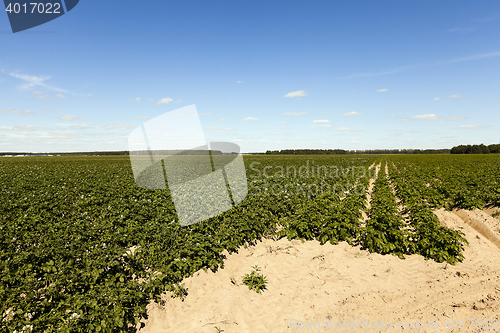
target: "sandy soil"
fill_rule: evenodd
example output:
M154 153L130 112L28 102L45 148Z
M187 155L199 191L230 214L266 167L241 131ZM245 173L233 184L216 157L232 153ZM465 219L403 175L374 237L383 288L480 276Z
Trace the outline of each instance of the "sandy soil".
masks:
M423 332L446 332L457 331L478 332L481 325L478 320L469 330L471 323L468 319L481 319L483 325L487 325L486 320L500 319L500 249L481 233L477 231L455 213L442 210L435 211L442 224L463 231L470 244L465 248L465 261L454 266L425 260L417 254L401 261L396 256L373 254L344 243L335 246L330 244L321 245L315 241L308 242L281 240L265 240L250 248L241 248L237 254L228 255L224 268L215 273L201 271L184 281L189 293L184 301L164 295L164 304L151 303L148 307L148 319L144 320L140 332L217 332L216 326L223 332L288 332L298 328L316 327L315 331L323 331L318 327L334 330L343 326L352 330L356 321L360 320L356 331L382 332L379 325L387 326L389 321L394 327L398 322ZM267 290L259 295L241 283L243 275L251 272L254 265L258 265L268 280ZM485 225L494 237L500 239L500 234L495 232L494 218L480 211L466 212L471 219L475 219ZM451 325L456 318L460 327L465 323L466 329L451 330L445 327L447 319ZM438 319L438 329L429 329L429 320L435 324ZM418 329L414 322L422 322L422 329ZM367 325L367 320L372 323L372 330ZM500 322L496 327L500 330Z

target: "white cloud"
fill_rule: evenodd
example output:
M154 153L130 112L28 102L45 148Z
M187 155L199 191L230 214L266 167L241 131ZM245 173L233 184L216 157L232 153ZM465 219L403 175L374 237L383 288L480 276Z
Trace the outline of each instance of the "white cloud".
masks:
M64 90L47 84L48 83L44 83L51 78L48 76L37 76L22 74L14 73L10 73L11 76L19 79L24 81L26 83L20 87L26 89L30 89L38 86L39 87L43 87L50 90L59 92L63 93L67 93L68 92Z
M48 100L50 99L49 95L45 94L45 91L34 91L30 93L35 96L39 99L44 100Z
M237 81L237 83L243 83L245 81Z
M63 99L67 97L63 94L59 93L55 95L57 97Z
M174 102L176 103L181 103L182 101L182 99L179 99Z
M20 111L5 109L0 109L0 113L8 113L15 114L21 116L26 116L35 115L38 113L33 112L30 110L24 110Z
M218 127L213 126L211 127L207 127L206 130L215 131L232 131L236 129L232 128Z
M361 115L361 113L355 112L348 112L350 113L345 113L342 115L347 116L356 116Z
M93 94L89 93L88 92L87 97L91 97L92 95Z
M58 117L60 120L67 121L73 121L81 119L77 116L73 115L66 115Z
M289 116L293 116L308 115L308 113L306 112L286 112L282 113L282 115Z
M95 128L96 126L88 124L77 124L79 125L74 125L68 126L68 128L75 129L84 129Z
M313 120L313 123L330 123L330 120Z
M113 125L103 125L104 128L109 129L134 129L135 127L129 124L115 124Z
M454 94L456 95L450 95L449 98L461 98L462 96L458 94Z
M46 130L51 128L45 127L40 127L32 125L17 125L12 127L0 126L0 130L19 131L23 132L28 131Z
M211 112L208 112L199 114L197 115L201 116L208 116L212 114Z
M428 65L420 64L415 64L402 67L396 68L381 72L364 73L360 73L352 74L347 76L336 78L339 79L351 79L377 76L388 75L402 72L404 71L417 70L426 66L437 66L461 62L471 61L489 58L496 57L500 57L500 51L495 52L481 54L478 54L466 57L454 59L438 63L433 63Z
M338 130L336 131L345 132L360 132L363 130L359 129L345 127L341 127L336 129Z
M469 125L463 125L455 128L460 129L483 129L484 127L485 126Z
M245 117L247 118L243 118L242 121L254 121L259 120L259 118L251 117Z
M467 119L467 117L455 116L450 116L452 117L447 117L446 120L449 121L454 121L463 120Z
M135 97L135 102L139 102L143 99L142 98L138 97L136 99Z
M376 92L386 92L389 90L385 88L381 89L376 90Z
M438 97L436 97L432 99L434 100L432 101L437 101L442 99Z
M413 119L422 120L436 120L440 117L434 114L426 114L424 115L418 115L414 117L413 118Z
M135 118L140 119L148 119L151 117L147 116L135 116Z
M300 91L295 91L287 93L287 94L283 96L289 98L299 97L303 97L308 95L306 91L304 90L298 90Z
M158 105L165 104L167 104L173 101L173 99L171 98L163 98L159 100L155 103Z

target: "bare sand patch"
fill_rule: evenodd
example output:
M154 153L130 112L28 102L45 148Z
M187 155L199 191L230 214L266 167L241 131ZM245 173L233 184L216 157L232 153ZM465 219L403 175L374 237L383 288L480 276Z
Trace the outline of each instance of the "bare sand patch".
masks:
M489 240L453 213L440 208L436 213L443 225L463 231L470 244L464 250L465 262L452 265L431 261L417 255L408 256L404 261L392 255L372 254L358 247L353 247L344 242L337 245L326 244L322 246L316 241L305 242L283 239L276 241L266 239L254 246L240 249L238 253L226 256L225 267L215 273L201 271L183 281L189 292L184 301L166 296L164 304L151 303L148 307L148 318L140 332L148 333L169 332L216 332L216 326L226 332L289 332L299 322L340 323L351 320L363 319L372 322L423 322L423 332L442 332L451 330L442 328L447 319L467 320L471 318L492 319L500 317L500 250ZM254 265L258 265L268 280L267 290L259 295L242 284L242 276L251 272ZM427 329L429 321L439 320L440 330ZM356 331L365 332L379 331L359 327ZM467 332L478 332L478 329L466 329Z

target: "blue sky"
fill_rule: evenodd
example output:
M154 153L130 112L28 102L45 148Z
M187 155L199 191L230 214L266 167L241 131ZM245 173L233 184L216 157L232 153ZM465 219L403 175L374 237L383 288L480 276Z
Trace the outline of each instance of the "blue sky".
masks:
M450 148L457 144L500 143L500 2L496 1L228 1L113 1L82 0L72 11L55 20L29 30L12 34L6 13L0 14L0 151L60 152L71 151L127 150L127 139L130 132L145 121L184 106L196 104L207 140L235 142L246 152L296 148L334 148L357 149L396 148Z

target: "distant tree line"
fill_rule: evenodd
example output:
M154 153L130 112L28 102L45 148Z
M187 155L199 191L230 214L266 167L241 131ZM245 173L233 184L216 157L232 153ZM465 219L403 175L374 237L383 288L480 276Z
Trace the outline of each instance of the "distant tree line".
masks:
M333 154L337 155L370 154L449 154L451 149L427 149L423 150L419 149L388 149L366 150L354 150L332 149L288 149L284 150L270 150L266 151L266 154L300 155Z
M479 154L500 153L500 144L495 144L487 145L482 144L478 145L462 145L456 146L451 149L386 149L364 150L325 149L296 149L274 150L267 150L265 154L272 155L344 155L367 154L458 154ZM62 156L92 156L123 155L129 155L130 151L98 151L96 152L79 152L57 153L46 153L42 154L13 152L0 152L0 156L47 156L48 154ZM188 150L180 151L152 151L152 155L200 155L207 154L207 150ZM148 155L149 151L136 151L134 155ZM211 155L221 155L222 151L213 150Z
M26 153L0 152L0 156L54 156L52 155L61 156L117 156L130 155L132 152L126 151L97 151L95 152L72 152L50 153ZM150 155L148 154L157 155L208 155L209 150L196 150L156 150L150 151L146 150L142 151L132 151L133 155ZM213 155L222 155L223 153L219 150L212 150L211 153Z
M479 144L481 145L462 145L456 146L451 149L451 154L483 154L496 153L500 153L500 144L492 144L487 146L483 144Z

